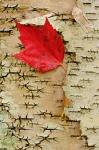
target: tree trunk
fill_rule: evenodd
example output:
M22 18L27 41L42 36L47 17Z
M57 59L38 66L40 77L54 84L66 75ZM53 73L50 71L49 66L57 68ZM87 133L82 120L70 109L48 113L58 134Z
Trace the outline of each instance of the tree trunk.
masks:
M27 0L25 2L21 1L6 0L8 1L1 0L1 5L1 30L0 28L1 37L0 41L1 43L0 60L1 58L0 69L0 129L0 148L6 148L9 150L40 150L38 149L47 150L91 150L95 148L98 150L99 145L98 142L99 137L98 130L98 104L97 100L98 94L97 93L99 90L97 80L98 82L98 71L97 73L98 65L98 35L96 31L98 32L98 27L96 27L94 33L90 33L88 37L82 30L77 23L74 22L72 14L72 6L77 3L75 1L71 1L73 5L65 5L65 1L63 1L63 9L61 8L62 4L61 2L57 3L50 1L48 3L44 3L44 9L43 6L43 2L39 3L40 2ZM68 52L65 53L65 57L64 62L67 72L64 72L63 68L59 67L54 70L44 74L37 73L33 69L21 62L16 60L11 55L11 54L21 50L22 46L18 39L18 32L16 31L15 24L13 20L16 19L20 21L25 18L26 19L37 17L48 14L53 12L55 9L56 14L59 9L60 11L59 15L51 15L50 20L54 27L63 35L64 43L68 49ZM64 109L63 102L65 95L72 100L72 105L68 108L65 109L65 112L69 119L63 118L62 120L61 115ZM98 23L98 19L94 20L97 13L98 5L98 1L94 4L96 12L90 13L92 16L88 18L91 20L93 16L93 22ZM33 23L41 24L42 22L41 16L39 19L33 19ZM91 3L86 0L86 4L84 0L84 6L88 7L88 11ZM77 15L75 17L78 22L82 25L82 19L78 20ZM96 87L93 91L93 84ZM91 70L91 66L96 70ZM95 133L93 131L95 125ZM91 127L89 122L92 122ZM84 28L86 24L85 22ZM95 114L95 118L93 114Z

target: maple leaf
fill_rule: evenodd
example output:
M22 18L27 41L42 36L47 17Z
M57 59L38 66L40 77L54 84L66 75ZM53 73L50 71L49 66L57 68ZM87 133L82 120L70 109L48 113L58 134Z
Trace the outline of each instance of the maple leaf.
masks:
M54 69L61 65L62 65L63 60L64 56L64 45L61 37L57 32L52 26L49 22L47 18L46 19L45 24L40 26L32 25L24 25L17 22L16 21L16 25L20 33L19 39L20 39L22 43L25 48L18 53L14 54L14 58L15 57L20 60L24 62L37 70L37 71L42 72L46 72L50 70Z

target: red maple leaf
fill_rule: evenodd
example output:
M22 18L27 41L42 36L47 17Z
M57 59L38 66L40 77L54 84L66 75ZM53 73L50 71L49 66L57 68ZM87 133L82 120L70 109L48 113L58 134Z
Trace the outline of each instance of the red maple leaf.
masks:
M20 39L22 43L25 48L25 49L20 52L16 54L14 54L15 57L20 60L24 62L37 70L41 72L46 72L50 70L54 69L59 66L62 65L63 60L64 56L64 45L61 37L57 32L52 26L49 22L47 18L46 19L45 24L40 26L32 25L25 25L18 23L16 23L16 25L20 33L19 39Z

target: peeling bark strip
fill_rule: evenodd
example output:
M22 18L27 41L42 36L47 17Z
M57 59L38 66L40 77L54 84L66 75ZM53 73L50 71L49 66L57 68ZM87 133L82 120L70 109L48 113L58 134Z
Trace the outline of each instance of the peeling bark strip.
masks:
M91 21L88 21L87 17L85 15L82 10L75 5L72 10L72 14L74 18L81 26L84 30L84 31L88 32L93 30L93 25L89 22Z
M39 26L39 27L35 25L25 25L18 23L16 23L18 29L20 33L19 39L20 39L22 43L25 47L24 50L16 54L14 54L14 57L36 69L38 71L42 73L43 73L42 77L46 72L55 70L57 67L61 66L61 68L60 73L62 69L66 72L66 69L63 64L64 55L65 51L64 44L61 37L58 33L49 22L48 18L46 18L45 21L44 25ZM46 105L44 104L44 107L45 105L47 111L53 115L53 106L54 106L54 110L58 109L56 113L60 112L60 109L62 109L62 112L58 114L63 115L64 110L64 104L66 107L67 101L67 100L64 96L60 94L61 98L60 98L53 104L54 99L49 100L51 105L50 107L48 101L46 101ZM65 72L63 76L60 76L60 80L64 79L65 77ZM56 94L57 89L55 89L54 91ZM49 110L49 106L52 111L48 111ZM60 90L57 92L61 93ZM47 108L47 104L48 102L48 106ZM59 103L58 105L57 107L57 103ZM53 91L52 94L54 95ZM56 105L57 108L55 108ZM45 102L41 102L43 103ZM50 76L49 77L50 79Z

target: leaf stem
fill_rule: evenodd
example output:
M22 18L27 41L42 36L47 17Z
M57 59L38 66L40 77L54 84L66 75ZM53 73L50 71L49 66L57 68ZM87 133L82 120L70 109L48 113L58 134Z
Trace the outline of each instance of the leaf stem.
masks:
M60 65L64 70L66 73L66 69L62 63Z

